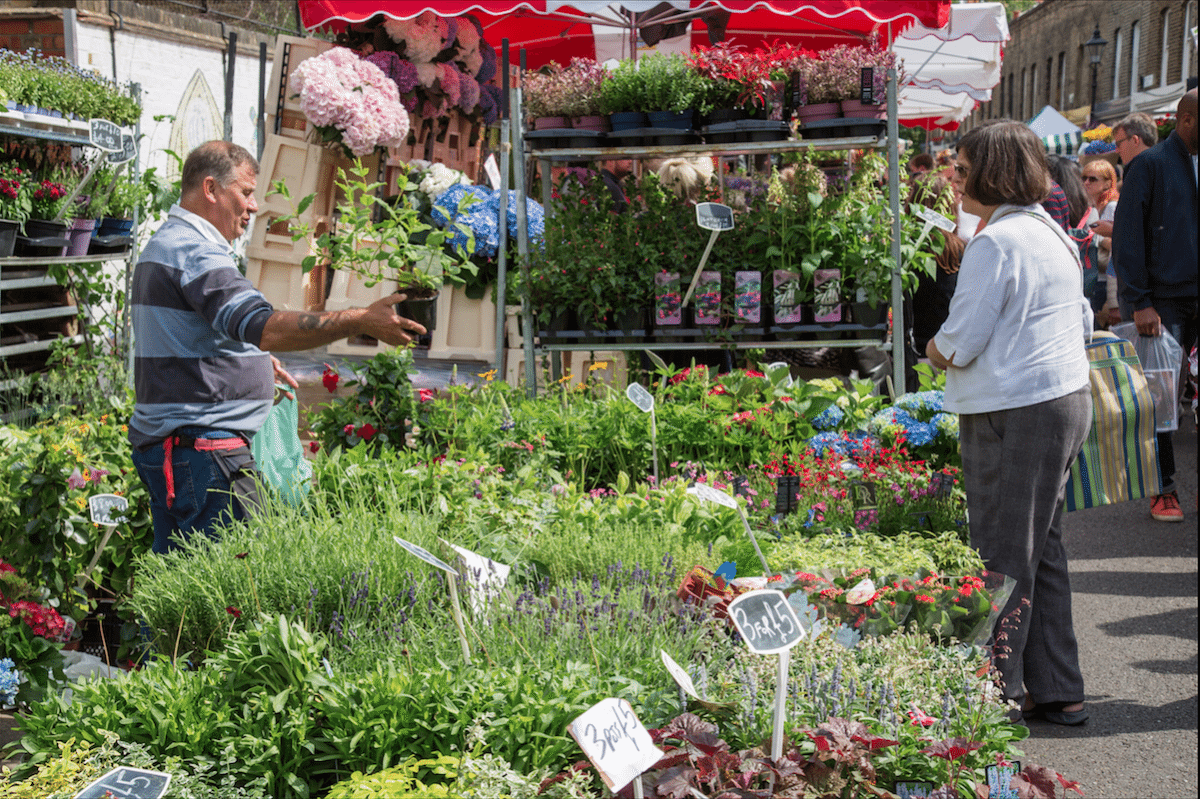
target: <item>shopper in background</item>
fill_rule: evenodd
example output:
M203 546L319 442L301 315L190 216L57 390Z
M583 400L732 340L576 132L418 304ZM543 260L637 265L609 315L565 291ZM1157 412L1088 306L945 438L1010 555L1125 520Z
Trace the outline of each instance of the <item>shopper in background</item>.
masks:
M1122 164L1127 168L1138 156L1158 143L1158 130L1151 117L1144 113L1136 112L1125 117L1113 126L1113 141ZM1119 281L1114 264L1110 258L1107 268L1109 298L1105 308L1109 313L1109 325L1133 318L1133 309L1121 300L1119 290ZM1113 233L1112 221L1102 219L1094 230L1097 234L1107 237L1111 240Z
M907 167L909 175L914 178L928 173L932 171L934 167L934 162L933 157L926 153L919 153L911 158L908 162Z
M1063 156L1057 155L1048 155L1047 161L1052 180L1060 186L1068 200L1070 227L1077 229L1083 226L1092 207L1082 180L1080 168L1078 164Z
M1083 724L1088 718L1071 614L1071 591L1061 534L1066 484L1070 468L1091 427L1092 407L1085 343L1092 331L1092 308L1083 295L1077 246L1041 207L1052 186L1042 142L1025 124L1005 119L972 130L959 142L955 181L963 195L963 208L983 220L983 226L966 247L948 317L926 350L933 365L946 369L945 408L959 414L964 481L970 518L970 537L988 569L1012 577L1017 585L1004 610L995 648L1005 697L1021 706L1025 718L1069 725Z
M935 259L935 272L932 277L919 272L918 285L908 304L906 316L911 325L908 340L910 348L905 357L907 391L916 391L919 387L919 377L912 367L925 357L926 347L948 316L951 300L954 295L965 242L957 235L936 227L930 235L941 242L941 249ZM905 212L911 215L913 206L920 205L946 215L953 213L954 193L949 180L930 174L915 180L909 192Z
M1167 139L1136 157L1129 165L1114 223L1114 255L1122 299L1133 309L1132 317L1141 336L1157 336L1167 330L1188 354L1197 340L1198 269L1197 223L1197 90L1192 88L1178 103L1176 128ZM1183 522L1176 491L1174 450L1172 432L1158 434L1159 462L1163 488L1151 503L1151 517L1158 521Z

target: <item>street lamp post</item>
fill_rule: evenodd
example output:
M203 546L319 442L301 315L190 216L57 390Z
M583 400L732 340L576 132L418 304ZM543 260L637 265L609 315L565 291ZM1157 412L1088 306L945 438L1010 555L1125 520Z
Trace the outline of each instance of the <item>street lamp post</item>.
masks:
M1089 115L1089 128L1095 126L1096 116L1095 108L1097 92L1098 70L1104 49L1108 42L1103 38L1097 25L1092 37L1084 45L1089 57L1091 69L1091 97Z

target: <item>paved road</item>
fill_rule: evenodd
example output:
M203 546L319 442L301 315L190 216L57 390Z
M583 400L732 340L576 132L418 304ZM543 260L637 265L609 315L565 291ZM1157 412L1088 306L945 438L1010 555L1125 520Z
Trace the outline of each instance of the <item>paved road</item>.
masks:
M1148 500L1068 513L1064 533L1072 573L1073 613L1091 718L1082 728L1067 728L1039 722L1030 723L1031 737L1022 743L1029 761L1049 766L1080 782L1089 799L1136 799L1199 796L1197 766L1197 438L1194 420L1188 417L1176 437L1177 477L1185 520L1182 525L1151 521Z

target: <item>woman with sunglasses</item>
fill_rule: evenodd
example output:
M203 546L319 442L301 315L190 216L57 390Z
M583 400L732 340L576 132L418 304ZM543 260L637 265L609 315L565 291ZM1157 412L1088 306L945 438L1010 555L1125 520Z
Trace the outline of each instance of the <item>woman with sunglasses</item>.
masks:
M1066 483L1070 467L1091 428L1092 408L1085 343L1093 329L1092 309L1084 296L1077 246L1040 206L1052 188L1042 142L1025 124L1003 119L971 130L959 143L954 182L963 194L963 209L982 218L983 226L965 247L949 315L926 349L932 363L946 370L945 408L959 414L964 481L970 518L970 539L988 567L1017 581L996 633L994 660L1002 676L1004 695L1028 718L1075 726L1088 720L1072 619L1067 560L1061 538Z

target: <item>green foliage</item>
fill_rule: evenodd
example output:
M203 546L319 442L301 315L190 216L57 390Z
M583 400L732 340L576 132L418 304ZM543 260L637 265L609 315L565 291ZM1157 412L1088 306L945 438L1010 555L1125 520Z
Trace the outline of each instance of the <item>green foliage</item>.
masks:
M132 87L128 84L120 86L91 70L83 70L61 57L45 55L34 47L21 54L5 49L0 49L0 84L5 90L8 99L21 104L34 105L68 114L73 113L84 119L104 118L123 126L134 124L141 116L141 103L132 96Z
M835 532L808 537L797 534L787 534L769 551L768 560L774 572L803 571L818 574L825 572L850 572L869 563L882 574L905 576L924 570L950 574L971 574L982 570L983 566L976 551L961 541L956 533L948 531L936 535L922 534L918 532L882 536L869 532L857 531L846 534Z
M416 777L417 772L437 767L447 777L456 777L455 767L461 762L453 757L443 756L438 758L417 760L413 758L398 766L388 768L369 774L356 771L347 779L334 785L326 795L324 799L416 799L444 797L448 799L460 799L463 795L452 791L442 784L425 784Z
M410 348L381 348L380 352L365 363L356 378L345 382L343 386L356 389L352 395L336 397L319 407L311 417L310 428L326 451L355 447L362 443L364 448L376 454L382 449L404 449L414 411L411 376L416 373ZM327 370L332 379L335 373Z
M637 69L642 85L645 107L633 110L678 112L693 109L704 94L705 80L696 72L688 68L686 59L682 54L651 53L637 60Z

